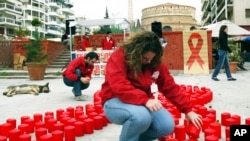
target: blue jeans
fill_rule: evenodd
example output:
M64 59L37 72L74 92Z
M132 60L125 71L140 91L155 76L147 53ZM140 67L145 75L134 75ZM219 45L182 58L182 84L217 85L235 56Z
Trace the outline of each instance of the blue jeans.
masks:
M218 74L220 70L223 66L224 65L225 70L227 77L228 78L232 78L229 66L229 63L227 55L227 51L222 50L218 50L219 59L217 63L217 66L216 66L214 71L212 75L212 77L217 77Z
M175 124L172 116L167 110L163 108L158 111L154 112L150 112L145 106L136 105L123 103L117 98L114 98L107 100L104 105L104 110L105 114L109 120L113 123L120 125L123 125L122 128L119 141L151 141L163 136L167 135L173 132Z
M83 90L89 87L89 83L87 84L82 83L80 80L72 81L65 77L63 77L64 84L68 86L73 87L73 90L72 90L75 96L79 96L82 95L81 90ZM75 72L77 75L77 76L81 76L81 72L80 69L76 69Z

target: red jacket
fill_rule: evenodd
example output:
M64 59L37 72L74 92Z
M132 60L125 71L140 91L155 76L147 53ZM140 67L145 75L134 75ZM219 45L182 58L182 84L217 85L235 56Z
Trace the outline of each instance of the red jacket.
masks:
M112 39L114 38L110 38L109 42L106 37L102 40L102 44L103 50L111 50L113 49L111 48L116 46L116 44L115 40Z
M113 52L110 57L107 63L106 68L105 80L103 84L100 93L103 105L105 101L112 98L117 97L123 102L138 105L145 105L149 98L152 98L152 94L150 88L153 78L152 79L153 74L159 74L158 77L154 79L157 85L160 93L167 97L173 104L175 104L180 111L186 113L192 111L192 106L190 102L183 93L179 85L176 84L167 67L163 64L161 64L156 68L145 67L144 72L139 74L138 78L134 78L134 74L133 71L129 70L125 62L124 53L124 49L121 48Z
M69 63L67 67L64 71L62 75L72 81L76 81L78 78L79 77L75 74L75 70L77 69L80 69L82 76L82 77L86 77L86 76L90 78L91 78L91 76L94 66L92 65L86 65L84 57L82 56L83 57L78 57L73 60Z
M86 51L86 47L91 47L90 42L88 38L84 37L82 43L82 50L85 51Z

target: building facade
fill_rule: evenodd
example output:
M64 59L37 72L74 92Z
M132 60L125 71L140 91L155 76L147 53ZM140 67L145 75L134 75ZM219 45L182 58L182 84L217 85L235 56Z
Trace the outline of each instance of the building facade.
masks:
M156 22L154 21L161 22L162 24L163 31L178 31L189 30L193 27L194 27L198 26L197 22L195 18L195 8L190 6L174 4L170 3L164 3L166 4L162 4L146 8L145 7L142 11L142 16L141 20L142 26L145 30L151 30L151 23Z
M202 16L201 20L202 22L202 26L203 26L218 22L226 19L234 23L243 27L249 28L250 31L250 1L248 0L202 0Z
M6 36L14 36L14 29L18 28L19 27L26 28L31 31L30 37L32 37L32 33L35 29L36 28L32 27L31 22L34 18L38 18L42 23L42 24L38 29L39 33L47 37L57 37L61 36L63 31L65 31L65 20L70 19L75 19L74 13L75 12L70 9L73 7L73 3L69 0L4 0L0 2L0 34L2 34Z

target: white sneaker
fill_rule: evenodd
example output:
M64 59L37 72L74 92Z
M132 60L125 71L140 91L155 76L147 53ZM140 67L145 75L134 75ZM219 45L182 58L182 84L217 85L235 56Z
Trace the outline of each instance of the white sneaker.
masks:
M81 96L76 96L75 99L77 101L86 101L88 97L87 95L79 95Z

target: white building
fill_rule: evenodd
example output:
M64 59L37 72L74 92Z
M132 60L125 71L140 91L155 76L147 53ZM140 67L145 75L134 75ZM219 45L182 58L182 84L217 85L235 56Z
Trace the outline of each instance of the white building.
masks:
M47 37L60 37L63 33L65 30L65 20L70 19L75 19L74 13L75 12L70 9L73 7L73 3L69 0L6 0L0 2L0 34L3 34L9 36L13 36L13 33L14 29L20 26L29 29L30 31L34 31L35 29L36 28L32 27L31 22L34 18L38 18L42 23L42 24L38 29L41 35L45 35ZM30 37L31 35L32 37L32 32L31 33Z

